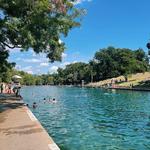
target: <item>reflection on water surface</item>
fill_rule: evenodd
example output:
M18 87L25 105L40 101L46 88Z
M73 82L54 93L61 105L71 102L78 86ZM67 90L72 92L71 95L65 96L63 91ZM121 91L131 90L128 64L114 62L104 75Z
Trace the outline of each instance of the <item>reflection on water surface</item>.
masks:
M150 148L150 93L148 92L115 91L110 91L98 89L66 87L41 86L37 87L24 87L21 92L25 102L32 106L32 102L37 102L39 108L32 110L45 128L62 150L132 150L149 150ZM44 96L47 99L51 98L56 98L57 102L56 104L48 103L44 103L43 100Z

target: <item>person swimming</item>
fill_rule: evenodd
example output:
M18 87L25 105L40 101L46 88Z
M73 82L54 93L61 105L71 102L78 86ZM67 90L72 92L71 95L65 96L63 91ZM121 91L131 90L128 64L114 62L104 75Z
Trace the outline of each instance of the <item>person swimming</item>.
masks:
M37 103L35 101L32 106L34 109L37 108Z
M53 103L57 103L57 101L54 97L51 102Z
M46 98L43 98L43 102L46 103Z

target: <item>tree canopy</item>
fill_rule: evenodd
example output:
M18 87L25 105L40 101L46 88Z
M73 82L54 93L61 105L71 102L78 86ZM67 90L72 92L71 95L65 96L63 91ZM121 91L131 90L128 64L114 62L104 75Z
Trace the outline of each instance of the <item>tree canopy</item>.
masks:
M76 8L73 4L73 0L0 0L0 51L7 49L20 48L23 50L27 50L31 48L37 53L45 53L51 62L57 61L61 61L61 55L65 48L64 43L60 41L61 36L67 36L69 30L75 27L80 25L78 17L80 16L83 11Z
M57 73L53 74L33 75L26 73L22 71L17 71L13 69L8 69L6 73L0 76L1 77L5 77L1 79L6 82L10 82L13 75L17 74L21 76L22 76L22 78L21 83L25 85L53 85L51 84L60 85L80 85L84 79L85 83L93 82L103 80L109 78L117 77L121 75L124 75L125 77L130 74L144 72L149 70L149 64L148 57L142 49L132 50L124 48L119 48L109 47L107 48L101 49L95 53L94 58L87 63L81 62L73 63L68 65L64 68L58 68ZM8 53L3 53L2 57L0 57L0 61L8 57ZM13 64L7 64L7 60L3 66L7 65L11 68Z
M54 83L57 84L75 84L73 85L81 84L81 81L84 80L85 82L89 82L90 78L90 68L89 64L88 64L81 62L76 62L78 63L74 63L67 65L65 69L59 68L58 68L57 72L58 70L58 74L56 74L54 80L55 78Z
M149 70L149 66L148 57L142 49L133 50L124 48L119 48L110 47L102 49L101 49L95 53L94 58L88 63L84 63L80 62L71 64L66 66L67 67L63 69L61 68L58 69L58 73L54 78L54 83L57 84L81 84L82 80L84 80L86 84L87 83L89 82L98 81L110 78L117 77L121 75L125 76L129 74L135 73L144 72Z
M7 59L8 59L9 54L8 51L0 51L0 81L4 81L7 82L10 80L8 79L7 81L7 76L9 79L8 75L9 77L9 72L10 72L13 66L15 66L15 63L9 63Z
M96 73L95 78L95 80L99 80L104 79L115 77L120 75L133 74L131 73L143 72L147 71L149 68L148 57L142 49L133 50L124 48L121 49L121 48L108 47L108 48L101 49L95 53L95 55L93 60L93 64L94 64L93 68Z

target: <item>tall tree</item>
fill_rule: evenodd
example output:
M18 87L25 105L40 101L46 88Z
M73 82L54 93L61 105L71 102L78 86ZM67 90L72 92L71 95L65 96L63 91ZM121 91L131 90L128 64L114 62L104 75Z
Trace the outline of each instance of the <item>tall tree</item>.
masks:
M7 82L9 80L10 76L9 77L10 68L11 70L14 65L15 67L15 63L9 63L7 59L8 59L9 54L8 51L0 51L0 83L2 81Z
M20 48L23 50L27 50L31 47L37 53L41 53L39 52L45 53L51 62L56 61L61 61L61 55L65 48L64 42L60 42L60 36L67 36L69 30L75 27L80 25L77 19L83 11L76 8L73 4L73 0L0 0L0 50L16 48Z
M90 65L82 62L77 62L79 63L75 63L67 65L66 68L62 69L63 68L58 68L57 73L58 71L58 75L56 76L55 77L55 83L58 84L56 83L63 84L81 84L82 80L86 81L84 82L86 83L90 81L91 79L91 70Z
M120 49L120 48L109 47L107 48L101 49L95 53L95 55L93 61L91 62L93 65L93 69L96 73L95 78L93 78L97 81L103 79L105 79L115 77L121 75L125 75L134 73L147 71L149 68L148 59L145 53L142 49L135 50L135 51L128 49L124 48Z

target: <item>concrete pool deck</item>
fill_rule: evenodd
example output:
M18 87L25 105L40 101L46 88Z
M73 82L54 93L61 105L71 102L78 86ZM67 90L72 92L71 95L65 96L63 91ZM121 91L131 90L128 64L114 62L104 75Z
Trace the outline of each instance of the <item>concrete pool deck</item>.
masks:
M145 91L149 92L150 90L150 88L136 88L132 87L134 88L128 87L123 87L120 86L116 87L109 87L105 89L109 89L119 90L123 90L136 91Z
M23 105L25 104L13 95L1 94L0 95L0 149L3 150L60 150L49 135L29 109L29 108Z

